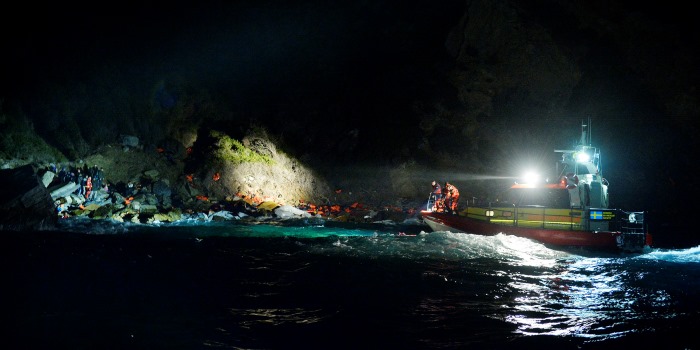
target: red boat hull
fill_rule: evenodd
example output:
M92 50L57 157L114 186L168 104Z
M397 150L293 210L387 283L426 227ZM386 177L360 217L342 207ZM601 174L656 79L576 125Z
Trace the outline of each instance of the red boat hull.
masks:
M495 235L501 233L531 239L549 245L567 247L581 247L611 250L615 250L619 249L619 240L620 232L599 232L568 230L544 229L499 225L458 215L426 211L421 212L424 221L435 231L442 231L459 232L482 235Z

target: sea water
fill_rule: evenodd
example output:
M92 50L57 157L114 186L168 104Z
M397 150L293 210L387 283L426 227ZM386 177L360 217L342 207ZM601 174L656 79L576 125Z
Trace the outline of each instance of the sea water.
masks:
M484 236L445 232L431 232L423 225L356 225L310 220L289 221L282 223L196 222L156 225L123 224L108 221L66 220L58 231L3 233L5 307L10 322L5 323L7 349L289 349L296 348L350 349L557 348L562 349L639 347L673 349L698 349L700 344L696 334L700 316L700 247L685 249L653 249L641 254L593 254L589 252L552 250L534 241L506 235Z

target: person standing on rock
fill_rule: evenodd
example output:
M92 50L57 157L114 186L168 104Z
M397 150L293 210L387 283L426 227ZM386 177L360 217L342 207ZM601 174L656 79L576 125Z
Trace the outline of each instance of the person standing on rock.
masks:
M85 196L86 200L88 200L92 199L91 197L93 185L92 184L92 177L88 176L86 180L85 191Z
M85 177L82 173L81 169L77 168L76 179L76 183L78 186L77 193L79 196L83 196L84 194Z
M75 170L72 166L69 165L68 170L68 182L75 183L77 183L77 176Z
M59 181L62 185L63 184L67 182L66 180L68 175L65 167L62 167L58 174Z
M126 192L125 190L126 197L132 196L136 193L136 189L132 181L129 181L127 185Z
M99 166L95 165L93 171L93 187L99 189L102 187L102 171L97 167Z

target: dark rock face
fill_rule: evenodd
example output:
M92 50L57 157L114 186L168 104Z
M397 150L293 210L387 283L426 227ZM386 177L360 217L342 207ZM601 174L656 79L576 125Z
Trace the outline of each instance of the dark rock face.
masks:
M15 231L28 230L43 230L55 227L57 220L55 209L50 193L37 176L33 166L27 165L14 169L0 170L0 214L0 230L11 230Z

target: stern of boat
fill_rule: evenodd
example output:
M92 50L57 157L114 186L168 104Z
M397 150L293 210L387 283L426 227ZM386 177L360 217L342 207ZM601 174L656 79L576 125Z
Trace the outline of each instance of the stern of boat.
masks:
M623 214L621 219L620 236L618 236L618 246L621 250L631 252L637 252L641 251L645 248L651 247L652 241L651 235L648 231L648 227L646 219L646 212L626 212L622 211Z

